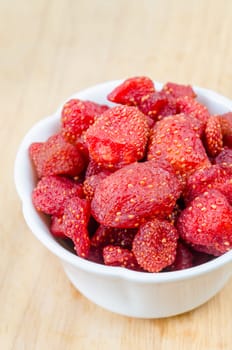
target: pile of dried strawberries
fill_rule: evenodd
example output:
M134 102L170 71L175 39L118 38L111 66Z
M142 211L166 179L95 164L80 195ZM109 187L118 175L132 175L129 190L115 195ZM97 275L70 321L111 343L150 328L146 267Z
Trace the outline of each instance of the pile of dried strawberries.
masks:
M71 241L77 255L94 262L113 266L119 266L139 271L155 272L180 270L203 263L232 249L232 112L220 115L211 115L205 106L198 101L196 94L191 86L166 82L161 91L157 91L152 80L147 77L132 77L118 86L107 96L108 100L115 103L114 107L100 105L94 102L72 99L62 107L60 130L46 141L30 144L29 153L38 176L38 182L32 193L33 204L37 210L50 216L50 230L52 235Z

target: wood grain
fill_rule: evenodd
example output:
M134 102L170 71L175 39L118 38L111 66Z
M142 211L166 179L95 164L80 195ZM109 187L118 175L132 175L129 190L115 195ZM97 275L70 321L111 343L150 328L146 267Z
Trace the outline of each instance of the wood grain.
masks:
M113 349L199 349L203 350L232 349L231 331L232 321L231 315L232 303L231 291L232 281L212 300L198 309L180 316L161 320L142 320L123 317L108 312L91 303L76 291L68 281L58 261L30 233L24 222L13 182L13 166L17 148L26 131L38 120L51 113L72 93L99 82L143 74L149 75L158 81L173 81L193 84L213 89L232 98L232 29L232 2L228 0L215 1L205 0L110 0L76 0L31 0L0 0L0 94L1 98L0 141L1 162L0 183L1 200L0 205L0 245L1 249L0 262L0 348L4 350L13 349L21 350L62 349L100 350Z

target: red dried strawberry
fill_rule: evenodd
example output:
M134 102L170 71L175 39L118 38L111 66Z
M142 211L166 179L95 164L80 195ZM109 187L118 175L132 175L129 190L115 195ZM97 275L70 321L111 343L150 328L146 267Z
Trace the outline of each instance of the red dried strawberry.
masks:
M147 122L149 128L152 128L154 125L156 121L147 115L145 115Z
M72 99L65 103L63 107L61 115L62 129L62 135L66 141L75 144L83 132L87 130L89 126L93 123L96 117L100 115L110 107L98 104L94 102L90 101L84 101L77 99Z
M210 116L207 121L205 129L204 138L204 142L206 150L209 156L214 157L218 155L221 151L223 147L223 138L220 123L217 117L213 116Z
M218 117L220 124L223 137L223 142L224 146L226 146L230 148L232 148L232 112L229 112L222 115L219 115Z
M39 156L41 147L43 144L42 142L34 142L36 143L32 143L29 148L29 155L35 167L37 175L40 178L42 175L42 171L41 164L39 160Z
M63 214L65 203L68 199L75 196L82 197L83 193L82 186L78 184L72 180L61 176L47 176L42 178L34 189L32 193L32 200L34 205L37 210L46 214L59 216Z
M155 89L153 81L150 78L142 76L140 77L136 77L130 78L126 80L121 84L118 86L107 96L108 100L117 103L130 106L137 106L141 101L141 99L155 92Z
M160 120L167 116L171 116L176 114L178 113L177 106L176 98L175 98L168 94L165 94L166 100L166 104L159 110L158 117L157 119ZM161 91L160 93L162 93Z
M202 104L198 101L197 100L187 96L183 97L179 97L177 100L177 109L179 113L184 113L190 115L191 115L202 122L203 126L205 126L208 119L210 115L208 110L206 106Z
M202 252L197 251L193 249L192 248L193 260L193 266L197 266L205 263L215 258L215 256Z
M90 248L87 258L88 260L93 262L96 263L100 264L104 264L103 255L103 253L101 249L96 248L92 246L90 246Z
M187 96L191 98L195 98L196 96L196 94L190 85L187 85L179 84L171 82L167 82L164 86L162 90L164 92L167 94L169 94L173 97L176 98L183 97Z
M215 159L215 163L225 167L225 166L232 167L232 149L226 148L224 149L223 149Z
M164 217L171 213L181 192L181 184L174 174L158 166L155 160L141 163L134 163L124 167L102 180L95 190L94 196L91 204L92 214L98 222L106 226L126 228L131 228L136 227L146 218L154 215Z
M90 247L90 240L87 227L88 227L88 223L90 215L90 209L89 202L84 199L80 199L79 197L74 197L66 201L66 205L64 211L63 219L63 223L65 228L65 235L70 238L71 238L74 244L74 248L78 256L84 257L86 258L88 256Z
M75 146L67 143L59 133L55 134L48 138L48 140L41 145L36 154L35 161L35 167L39 178L43 176L56 175L64 175L75 176L79 174L85 167L85 163L82 155Z
M184 114L167 117L157 122L154 127L151 133L148 149L148 159L153 159L155 160L164 159L170 163L177 174L180 174L185 177L187 176L198 168L204 167L210 164L201 140L197 134L193 129L190 121Z
M154 92L153 94L147 95L142 98L140 103L137 104L139 110L151 118L156 121L161 110L166 106L167 102L167 97L159 92Z
M232 248L232 208L224 195L220 192L216 190L211 190L204 193L194 199L187 208L182 211L177 223L178 232L185 241L191 244L206 247L206 252L214 252L215 255L221 255Z
M139 265L145 270L149 272L158 272L170 265L174 262L176 254L178 236L177 231L174 226L167 221L157 219L153 219L141 225L135 237L133 242L133 246L132 250L137 260Z
M63 215L59 216L54 216L54 214L51 218L50 229L51 234L55 237L60 238L64 238L66 237L65 232L65 228L63 222Z
M185 269L189 268L193 266L193 254L187 245L179 241L178 241L177 245L176 256L174 261L167 269L167 271L176 271Z
M118 266L134 270L141 270L132 251L131 251L127 249L116 246L109 245L103 248L103 257L105 265L114 266Z
M213 256L220 256L222 254L218 249L213 246L214 247L210 246L208 247L204 245L196 244L192 244L192 247L194 251L195 252L208 254L206 255L210 256L208 255Z
M105 246L109 245L120 246L121 248L125 248L131 250L132 248L132 243L135 235L137 231L137 229L130 229L107 227L100 225L99 227L94 234L91 239L91 245L97 248L102 248Z
M92 176L92 175L96 175L104 170L104 168L103 168L97 164L94 160L90 158L85 174L85 176L86 178Z
M94 195L95 190L96 188L99 184L99 182L111 174L109 171L105 170L95 175L90 176L86 178L83 184L83 189L85 196L87 200L91 201Z
M149 133L149 128L145 117L136 107L118 106L108 110L99 117L91 127L90 126L86 133L86 139L91 158L99 165L108 168L120 167L126 164L131 163L143 158Z
M186 203L188 203L201 194L211 189L215 189L218 190L225 195L230 203L232 204L232 168L222 167L219 165L213 165L204 169L200 169L192 174L187 180L185 189L184 194L184 199Z
M89 154L87 145L83 137L81 137L76 140L75 146L80 153L82 154L85 164L88 164L89 160Z

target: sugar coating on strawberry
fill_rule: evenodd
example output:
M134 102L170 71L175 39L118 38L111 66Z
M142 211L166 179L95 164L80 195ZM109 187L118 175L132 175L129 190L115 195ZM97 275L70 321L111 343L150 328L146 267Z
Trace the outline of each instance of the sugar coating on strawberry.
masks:
M195 245L200 245L202 248L206 246L206 252L212 252L216 255L220 255L226 252L232 248L232 208L224 195L220 192L216 190L211 190L205 192L197 197L189 204L187 208L182 211L177 222L177 228L180 235L186 242Z
M215 189L219 191L225 195L230 203L232 204L232 168L227 167L223 167L218 164L202 169L200 169L193 173L187 180L185 190L183 194L184 199L186 204L187 203L191 202L194 198L207 191L211 189Z
M215 116L210 116L207 121L206 124L204 135L204 142L207 153L209 156L214 157L218 155L221 151L223 147L223 138L220 123L217 117Z
M171 82L168 82L163 86L162 91L166 93L166 94L170 94L172 97L176 98L183 97L187 96L191 98L195 98L197 96L193 89L190 85L179 84Z
M177 231L173 225L167 221L158 219L153 219L148 221L140 226L138 232L135 237L133 242L133 246L132 250L137 260L139 265L145 270L149 272L158 272L162 270L173 263L175 259L176 255L177 243L178 235Z
M63 214L66 201L70 198L75 196L82 197L83 195L82 185L78 184L74 181L62 176L58 176L52 175L43 177L37 184L32 193L32 201L34 205L37 210L46 214L59 216Z
M181 174L185 177L198 168L204 167L210 164L210 163L201 140L197 134L193 129L192 124L188 118L183 114L167 117L157 122L154 127L150 135L148 150L148 159L156 159L154 160L164 159L170 163L177 174Z
M94 196L91 205L92 214L98 222L106 226L125 228L130 228L137 227L146 217L157 216L165 217L171 213L181 192L181 184L174 174L162 168L154 161L148 161L141 163L134 163L124 167L102 180L95 190Z
M94 122L95 118L100 115L110 107L98 104L92 101L83 101L79 99L72 99L67 101L63 107L61 114L61 127L62 135L66 141L75 144L84 131L86 131L90 125Z
M53 236L57 238L66 238L65 232L65 228L63 222L63 215L59 216L57 216L53 215L52 217L51 215L50 231Z
M132 243L135 235L137 231L137 229L129 229L121 228L107 227L100 225L94 234L91 239L91 245L97 248L102 248L105 246L109 245L120 246L121 248L132 249Z
M77 197L73 197L67 201L65 206L63 218L63 222L65 229L65 235L70 238L71 238L74 244L74 248L78 256L86 258L88 256L90 247L90 240L88 230L88 224L90 216L90 211L89 202L84 199Z
M216 164L220 164L222 166L228 167L232 167L232 149L226 148L224 148L218 155L214 160Z
M75 146L68 143L64 140L60 133L52 135L48 139L48 140L41 145L36 156L35 166L37 173L38 177L53 175L64 175L75 176L81 173L85 166L85 163L82 155Z
M202 104L198 101L188 96L183 96L185 97L179 97L177 100L177 109L179 113L184 113L190 115L191 115L202 122L203 126L205 126L210 114L206 106Z
M145 151L149 133L149 128L145 117L136 107L118 106L105 111L86 132L86 140L89 150L90 156L98 165L109 168L119 167L134 162L143 158Z
M192 252L186 244L185 244L178 240L176 252L176 256L174 261L169 267L168 265L167 271L176 271L185 269L189 268L193 266L193 261L194 257Z
M134 270L141 270L133 253L133 252L125 248L118 247L118 246L109 245L103 248L103 257L105 265L122 267Z
M127 79L121 84L114 89L107 97L109 101L125 105L132 106L137 106L141 101L144 98L155 92L155 89L153 81L149 78L144 76L139 76L141 77L134 77Z
M223 145L228 147L231 148L232 148L232 112L229 112L218 116L217 118L218 118L220 124L223 137Z

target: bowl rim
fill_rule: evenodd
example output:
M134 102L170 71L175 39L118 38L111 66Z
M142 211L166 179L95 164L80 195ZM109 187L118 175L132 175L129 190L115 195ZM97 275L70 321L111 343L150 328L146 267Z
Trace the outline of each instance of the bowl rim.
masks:
M221 267L228 263L232 263L232 250L231 250L216 258L210 261L197 266L182 270L177 271L153 273L133 271L125 268L102 265L79 257L62 246L51 234L49 230L45 231L40 225L35 225L34 217L37 217L39 222L39 215L33 205L31 199L31 194L29 195L26 190L27 182L25 176L28 172L20 165L24 163L26 159L30 162L28 154L28 145L32 142L31 136L38 128L47 124L58 122L63 104L71 98L87 99L86 96L91 95L100 90L106 90L109 92L126 79L114 80L98 84L71 95L62 103L55 113L40 120L31 127L26 134L20 144L16 156L14 166L14 179L16 190L22 202L23 214L25 220L28 226L39 241L64 262L68 263L80 269L90 273L107 276L114 278L133 281L137 283L144 283L153 284L166 283L193 278L208 273ZM195 91L203 97L212 99L217 103L222 105L232 111L232 101L226 97L212 90L192 85ZM163 84L154 80L156 88L160 89Z

